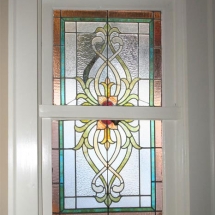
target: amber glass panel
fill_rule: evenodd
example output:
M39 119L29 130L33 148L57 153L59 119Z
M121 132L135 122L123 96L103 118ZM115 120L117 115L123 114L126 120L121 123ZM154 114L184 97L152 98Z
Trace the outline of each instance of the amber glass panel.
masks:
M106 18L107 16L107 11L87 11L79 10L81 11L77 10L62 10L61 13L61 17L67 17L71 18L72 17L87 18Z
M156 119L155 124L156 138L155 136L156 147L162 147L162 125L161 121L157 120Z
M53 72L54 78L60 78L60 46L54 46L53 49Z
M109 11L108 13L108 17L111 18L153 18L153 12L149 11Z
M53 35L53 44L56 45L60 45L60 18L54 18L54 22Z
M155 66L154 71L154 78L157 79L161 79L162 73L162 66L161 62L162 64L161 53L161 49L155 49L154 52L154 68Z
M161 45L161 21L160 20L156 20L155 19L154 24L155 38L154 39L155 47L160 47Z
M54 84L53 82L54 86L53 85L54 88L54 105L60 105L60 79L54 79Z

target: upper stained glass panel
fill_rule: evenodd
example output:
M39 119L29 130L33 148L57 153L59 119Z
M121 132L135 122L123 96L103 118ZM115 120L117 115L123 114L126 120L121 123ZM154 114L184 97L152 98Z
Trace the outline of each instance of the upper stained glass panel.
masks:
M161 24L161 13L150 11L66 11L54 10L54 17L53 58L53 105L111 106L161 106L162 100L162 91Z

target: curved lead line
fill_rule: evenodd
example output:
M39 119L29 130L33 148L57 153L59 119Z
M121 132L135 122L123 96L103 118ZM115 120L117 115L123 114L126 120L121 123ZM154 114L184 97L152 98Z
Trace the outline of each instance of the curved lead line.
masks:
M112 188L115 193L117 193L121 192L124 188L124 181L122 177L119 173L117 173L115 169L114 169L110 166L108 169L119 179L120 183L120 185L119 186L115 185L112 187ZM111 188L111 187L109 187L109 192Z
M98 56L103 60L104 60L104 62L99 69L95 78L95 88L97 95L101 95L101 93L99 89L99 79L104 68L105 68L106 64L110 67L114 74L116 79L116 90L114 95L117 96L120 92L120 78L119 74L116 69L111 62L122 50L122 47L123 43L120 37L115 37L110 41L114 43L119 43L120 45L119 49L112 55L108 61L107 62L107 58L98 51L97 50L95 46L96 43L100 43L104 41L103 38L99 37L95 37L92 41L92 45L93 49Z
M96 182L100 175L104 173L107 169L107 163L100 152L99 148L98 147L98 137L100 133L100 130L97 130L94 136L94 146L95 152L98 157L103 164L104 166L95 176L93 179L92 183L92 187L95 192L102 192L103 190L101 190L101 186L96 186ZM104 187L102 188L104 189Z
M103 167L94 177L92 181L92 188L96 193L100 193L103 192L103 191L105 187L101 185L97 186L96 183L97 180L100 176L101 175L105 172L107 168L105 167ZM106 186L107 188L107 185Z
M118 130L114 130L116 135L117 140L116 143L116 149L113 156L112 157L108 163L109 166L114 162L118 155L120 151L121 143L121 138Z
M117 84L116 82L116 90L114 94L116 96L118 96L120 92L120 78L119 74L115 68L110 61L108 61L108 65L111 69L113 72L115 76Z
M95 90L97 95L100 96L101 94L101 93L99 89L99 79L101 75L102 71L103 71L107 64L106 60L101 66L99 69L95 78Z
M103 163L104 167L97 173L92 182L92 186L94 191L101 192L104 190L101 191L101 186L96 186L96 182L100 175L104 173L106 170L110 170L119 180L120 182L120 186L113 186L113 191L120 192L124 187L124 181L120 174L119 174L108 164L107 163L100 152L99 148L98 147L98 138L100 131L101 130L97 130L94 137L94 148L97 155L101 162ZM117 149L119 152L121 140L119 132L116 132L117 137L118 139ZM114 158L112 156L111 163L115 160L115 159L118 154L119 153L115 153Z
M98 145L98 140L97 142L98 138L99 135L100 131L101 130L97 130L94 136L94 146L96 154L105 167L107 168L107 163L104 158L100 152Z
M120 151L121 145L121 138L120 134L118 130L114 130L115 132L117 141L116 142L116 149L113 156L112 157L108 163L108 169L119 179L120 183L120 185L118 186L113 186L113 188L112 188L115 193L117 193L121 192L124 188L124 181L121 175L114 170L111 166L112 163L114 162L118 155Z
M129 82L130 84L131 80L131 76L130 72L128 68L120 56L118 56L120 55L116 56L116 58L121 65L125 72L127 79ZM113 53L116 52L116 51L112 44L110 42L110 46L111 50ZM110 36L109 37L110 39Z

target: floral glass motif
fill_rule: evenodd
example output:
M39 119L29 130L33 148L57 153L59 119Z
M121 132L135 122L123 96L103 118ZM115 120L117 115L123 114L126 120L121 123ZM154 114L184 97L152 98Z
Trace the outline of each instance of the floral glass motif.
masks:
M161 13L149 11L66 11L54 10L53 87L54 93L53 104L58 105L105 106L161 106ZM95 213L104 214L130 212L139 212L146 215L157 215L162 213L162 140L161 135L162 127L160 121L122 120L104 120L59 121L53 121L53 214L76 214ZM133 171L135 178L130 176ZM147 184L148 188L142 188Z

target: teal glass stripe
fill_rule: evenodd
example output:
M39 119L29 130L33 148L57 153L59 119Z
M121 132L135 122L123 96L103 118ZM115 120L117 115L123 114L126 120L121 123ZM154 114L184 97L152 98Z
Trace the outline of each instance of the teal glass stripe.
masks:
M154 48L150 48L152 47L150 46L149 60L149 64L150 78L151 80L154 79Z
M150 22L149 27L149 38L150 48L149 52L150 50L149 57L149 69L150 73L149 76L151 80L154 79L154 22L152 22L154 21Z
M64 80L65 74L65 22L62 18L61 21L61 66L60 70L61 68L60 75L61 73L60 89L60 93L61 105L65 105L65 78Z
M138 23L149 23L153 20L151 19L135 19L129 18L131 19L126 18L128 19L124 18L110 18L109 17L108 22L123 22Z
M156 121L152 120L150 122L151 129L150 127L151 142L151 147L155 147L155 122Z
M60 191L59 190L60 193L60 211L63 211L64 209L64 185L62 184L60 184L60 189L59 187Z
M64 147L64 139L63 141L64 136L62 135L64 135L63 122L64 121L59 121L59 145L60 149L63 149Z
M149 85L150 89L150 96L149 94L150 98L150 106L154 106L154 81L152 80L149 81L150 87Z
M59 164L60 180L59 178L60 184L62 184L64 183L64 149L63 151L64 145L64 136L63 121L59 121L59 148L60 146L59 155Z
M60 87L60 91L61 105L65 105L65 47L63 46L61 46L61 74Z
M100 213L109 212L107 211L112 212L150 212L154 211L154 209L150 207L145 207L147 208L108 208L110 209L106 208L99 208L93 209L95 208L89 209L71 209L63 210L61 213L90 213Z
M65 151L61 150L59 152L59 158L60 166L59 164L60 172L60 183L64 183L64 152Z
M67 18L62 18L63 21L65 22L65 21L69 22L70 20L70 22L74 21L83 22L106 22L107 21L106 18L85 18L73 17L69 18L71 17Z
M150 47L153 48L154 46L154 23L152 20L149 25L149 34L150 36L149 41L150 39L149 43L150 41Z
M151 180L154 181L155 181L155 149L151 149L151 172L152 176L151 174Z
M65 22L62 18L61 20L60 26L61 30L61 46L64 46L65 44Z
M155 186L156 186L155 182L152 182L152 194L151 199L152 197L151 201L152 203L152 207L155 211L156 202L155 200L156 198L156 190Z

